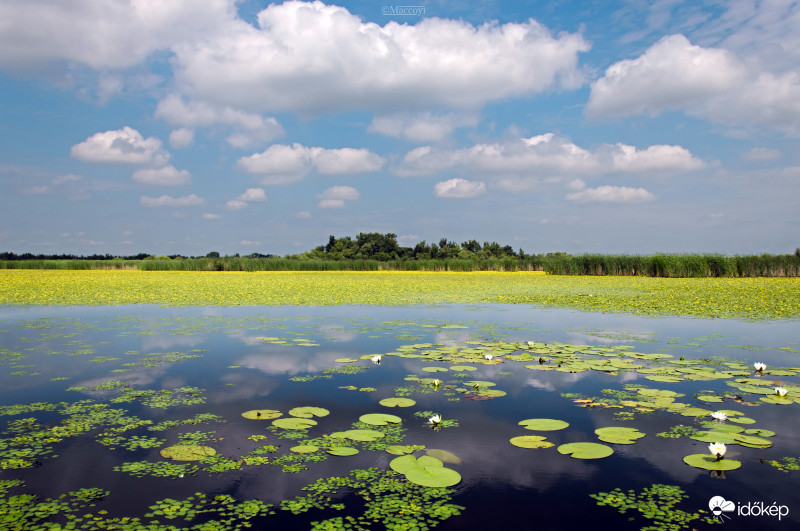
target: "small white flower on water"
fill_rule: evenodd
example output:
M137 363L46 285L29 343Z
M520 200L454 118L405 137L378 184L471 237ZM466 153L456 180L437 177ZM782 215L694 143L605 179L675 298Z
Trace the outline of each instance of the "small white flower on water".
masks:
M760 372L766 369L767 365L763 363L759 362L755 362L753 365L755 369L755 370Z
M787 389L779 387L777 387L776 386L775 391L777 395L782 397L786 395L788 391Z
M437 414L429 418L429 423L434 426L439 424L441 421L441 416Z
M435 387L438 387L440 385L441 381L438 379L434 379L433 382L432 382Z
M382 357L381 355L376 355L372 357L372 362L378 364L380 364Z
M726 452L726 447L724 443L711 443L708 447L710 452L718 458L722 458Z
M535 342L533 341L527 341L527 345L530 347L533 347L535 344Z
M727 420L727 416L724 412L720 411L716 411L711 414L712 417L716 420L723 421Z
M493 355L491 354L485 354L484 358L487 360L491 360L493 359Z

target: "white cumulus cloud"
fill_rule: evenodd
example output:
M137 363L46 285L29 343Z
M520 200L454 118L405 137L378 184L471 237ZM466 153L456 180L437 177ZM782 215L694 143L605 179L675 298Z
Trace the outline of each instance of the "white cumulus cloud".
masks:
M580 203L595 202L630 203L650 201L655 199L655 195L643 188L636 188L605 185L595 188L588 188L567 195L566 198L571 201Z
M267 197L265 191L261 188L248 188L246 191L235 198L226 202L226 208L234 210L243 209L247 207L249 202L259 202L266 201Z
M245 201L237 200L230 200L226 202L225 207L228 209L234 210L238 210L243 209L247 207L247 203Z
M357 201L360 197L359 192L354 188L347 186L334 186L327 189L316 197L320 200L318 203L318 208L329 209L345 207L346 201Z
M236 199L243 201L257 202L262 201L266 201L267 199L264 189L260 188L249 188Z
M169 136L169 142L170 146L177 149L191 146L194 141L194 129L188 128L179 128L172 131Z
M166 164L169 159L169 153L163 150L161 141L153 137L145 139L138 131L126 125L123 129L99 132L89 137L84 141L72 146L70 152L72 157L89 162L116 163L159 166Z
M191 176L189 172L185 170L179 170L170 164L159 168L151 169L143 169L135 171L132 177L134 181L141 182L147 184L166 186L173 186L187 184L191 182Z
M167 195L163 195L157 198L146 196L142 196L140 199L140 204L147 207L171 207L194 206L199 206L205 204L205 200L193 194L189 195L175 198Z
M586 111L588 116L595 119L642 114L656 115L666 110L676 109L720 123L749 126L771 126L793 135L800 134L800 74L796 71L774 72L761 70L758 61L745 62L727 49L705 47L693 44L683 35L677 34L665 37L650 47L639 58L622 60L610 66L602 77L592 84Z
M772 148L762 147L755 147L741 155L741 159L748 161L765 161L774 160L781 157L782 155L781 151Z
M522 23L487 23L476 27L462 20L423 18L414 25L390 21L383 25L363 21L345 8L316 2L288 2L272 4L258 14L256 26L237 22L203 40L174 47L174 65L178 85L183 93L197 100L261 111L300 111L319 112L358 108L378 110L424 108L439 104L463 107L478 107L488 101L533 94L555 88L575 88L583 84L583 74L578 67L578 54L591 48L580 34L561 33L556 37L543 25L532 19Z
M173 126L182 126L190 128L209 127L216 125L223 125L231 128L235 131L227 138L228 143L235 148L243 149L265 144L285 134L283 128L275 118L236 109L229 105L213 105L206 102L185 102L179 94L172 94L159 102L155 113L156 117L163 119Z
M343 148L337 149L329 149L318 147L307 147L297 143L290 145L273 144L263 152L240 158L238 163L241 168L249 173L258 175L262 184L284 184L298 181L304 177L313 169L323 175L339 175L365 173L379 170L385 162L383 158L366 149Z
M455 198L462 199L475 197L485 192L485 183L470 181L459 178L456 178L437 183L434 187L434 196L442 198Z
M566 176L590 177L611 173L630 173L646 175L663 174L691 171L705 167L706 163L692 155L690 151L680 146L654 145L642 150L635 147L622 144L604 144L591 149L582 148L566 138L550 133L526 138L513 139L501 142L476 144L467 148L452 150L424 146L411 150L392 171L397 176L414 176L435 175L454 168L461 171L496 179L500 187L513 190L529 188L537 184Z
M136 0L122 2L115 0L71 0L67 1L37 0L12 0L0 3L0 65L22 70L43 69L55 62L72 62L81 63L95 69L122 68L133 66L143 61L153 52L192 40L196 34L211 34L215 28L234 20L235 8L233 0L171 0L167 2Z
M473 113L450 113L436 114L429 112L412 113L408 112L398 112L374 117L367 131L398 138L402 137L414 141L425 142L442 140L453 132L456 128L476 126L478 122L478 116Z

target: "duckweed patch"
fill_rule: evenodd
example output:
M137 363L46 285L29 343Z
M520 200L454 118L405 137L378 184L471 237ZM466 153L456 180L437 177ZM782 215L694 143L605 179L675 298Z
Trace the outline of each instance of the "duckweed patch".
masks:
M667 531L692 528L697 523L714 524L716 522L707 511L702 509L697 512L691 513L676 507L690 497L678 486L659 484L654 484L638 492L633 490L623 491L618 488L608 492L601 492L589 495L596 500L598 506L616 508L620 514L625 514L629 511L634 512L634 516L649 522L647 526L642 528L654 531Z

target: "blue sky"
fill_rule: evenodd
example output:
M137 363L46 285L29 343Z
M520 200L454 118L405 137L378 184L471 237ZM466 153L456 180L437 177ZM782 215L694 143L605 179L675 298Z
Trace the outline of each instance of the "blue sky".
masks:
M0 13L0 250L41 253L114 254L298 253L326 243L328 236L391 231L408 247L422 240L495 241L534 253L561 251L647 254L655 252L790 253L800 244L800 31L800 3L788 1L450 2L288 2L276 4L254 0L5 0ZM398 14L397 6L415 6L413 13Z

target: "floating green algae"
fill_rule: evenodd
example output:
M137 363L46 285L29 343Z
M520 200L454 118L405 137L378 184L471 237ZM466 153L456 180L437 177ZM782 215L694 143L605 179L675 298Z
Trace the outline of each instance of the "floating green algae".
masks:
M715 524L716 522L708 512L702 509L694 513L690 513L675 507L689 498L683 490L677 486L654 484L638 492L633 490L623 491L617 488L609 492L601 492L589 495L597 501L597 505L616 508L620 514L625 514L629 511L634 511L638 517L649 521L649 525L641 529L664 531L693 528L697 523Z

